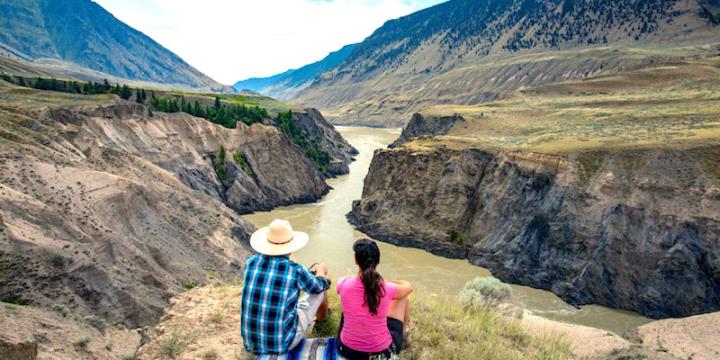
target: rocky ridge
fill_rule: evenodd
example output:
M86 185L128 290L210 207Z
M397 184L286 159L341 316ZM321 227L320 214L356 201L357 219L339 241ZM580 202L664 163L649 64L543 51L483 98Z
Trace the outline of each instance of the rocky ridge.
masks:
M720 273L717 241L720 237L720 200L717 186L704 175L697 158L706 152L719 152L718 148L703 148L690 151L645 151L632 154L592 154L599 169L589 177L582 158L530 153L497 153L473 149L464 150L440 149L422 151L401 147L376 152L364 187L362 200L354 202L350 218L362 231L373 237L399 245L419 247L440 255L468 259L474 264L485 267L502 280L550 290L574 305L594 303L635 311L653 318L694 314L720 310ZM681 187L672 177L662 176L657 169L695 178L692 188Z
M309 108L301 112L292 112L292 120L298 128L319 145L319 149L326 152L330 155L331 159L330 165L326 173L330 176L335 176L349 173L349 164L354 160L354 156L358 154L357 150L351 146L323 116L317 109Z
M357 46L343 63L318 77L313 83L298 94L293 101L318 108L336 124L360 124L372 126L402 126L412 114L432 105L447 104L478 104L496 100L522 88L571 79L581 79L654 63L667 63L692 57L700 53L717 53L720 7L716 1L703 0L691 1L610 1L578 2L558 0L522 0L487 2L467 0L452 0L387 22Z
M425 117L419 113L415 113L404 128L399 138L387 147L391 148L395 148L411 140L419 137L430 136L445 135L450 132L457 122L464 121L461 115L455 114L451 116L437 116Z

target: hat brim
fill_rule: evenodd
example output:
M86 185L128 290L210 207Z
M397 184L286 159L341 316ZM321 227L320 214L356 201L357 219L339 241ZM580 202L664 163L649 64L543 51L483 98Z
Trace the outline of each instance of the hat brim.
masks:
M309 235L303 232L293 231L293 236L292 240L284 244L274 244L267 240L269 231L269 227L265 227L260 229L259 229L253 233L250 239L250 244L253 249L259 253L266 255L275 256L286 255L297 251L306 246L309 240Z

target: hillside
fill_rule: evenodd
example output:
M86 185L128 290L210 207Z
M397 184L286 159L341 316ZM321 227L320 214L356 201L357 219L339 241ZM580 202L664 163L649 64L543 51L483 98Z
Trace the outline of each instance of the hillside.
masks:
M75 66L111 75L119 78L168 85L185 88L200 88L208 90L229 90L191 66L179 57L147 36L123 23L96 3L89 0L52 1L48 0L0 0L0 44L4 55L19 60L32 61L42 65L54 67L62 72L72 72Z
M301 68L289 70L280 74L262 78L251 78L246 80L238 81L233 87L237 90L249 90L257 92L282 100L290 99L303 89L309 85L315 78L324 73L335 68L345 60L355 48L357 44L351 44L331 53L321 60L302 67Z
M164 113L110 94L86 95L29 89L0 82L0 301L45 308L63 306L82 318L90 315L104 322L134 327L152 324L173 294L211 279L233 277L250 251L246 240L255 227L240 217L239 213L317 200L329 190L323 175L305 150L273 124L239 122L231 129L185 113ZM317 145L340 157L353 150L329 128L320 115L310 111L299 126L317 131Z
M445 256L468 259L504 281L550 290L573 305L597 304L634 311L652 318L685 316L720 310L719 248L720 228L720 122L720 56L709 59L688 61L526 89L498 101L472 106L438 106L416 116L394 148L376 152L364 185L362 199L354 203L350 219L366 234L395 244L420 248Z
M297 96L294 101L319 108L337 123L355 123L396 126L405 122L413 112L434 104L476 104L497 99L520 88L585 77L690 56L698 52L711 53L719 51L717 45L703 48L704 44L717 42L719 2L713 0L615 1L575 2L559 0L515 0L484 2L465 0L453 0L398 19L389 21L356 47L343 64L318 78ZM671 50L683 46L687 48L682 51Z

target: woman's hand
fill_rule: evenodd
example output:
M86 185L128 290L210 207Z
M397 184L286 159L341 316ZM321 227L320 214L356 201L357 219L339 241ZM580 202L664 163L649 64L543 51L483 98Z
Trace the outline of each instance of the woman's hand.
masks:
M397 289L396 292L394 300L395 299L402 299L406 297L411 293L413 292L413 289L411 285L408 281L402 280L388 280L388 282L392 283L397 285Z

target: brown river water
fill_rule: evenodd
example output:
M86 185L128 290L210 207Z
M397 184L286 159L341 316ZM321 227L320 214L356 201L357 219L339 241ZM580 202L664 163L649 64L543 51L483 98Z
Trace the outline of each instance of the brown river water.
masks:
M261 212L244 216L258 227L265 226L275 218L289 219L295 230L307 232L311 239L306 247L294 255L295 260L307 265L317 262L328 263L332 279L357 272L353 257L352 245L356 239L368 237L347 222L345 216L351 209L352 201L361 198L364 178L368 170L374 150L385 147L399 136L401 130L352 127L338 127L339 131L360 153L350 167L350 174L328 181L333 190L321 200L315 203L283 207L267 212ZM381 261L379 270L386 279L404 279L410 281L416 289L438 296L456 296L467 281L478 276L490 276L489 270L471 265L467 261L447 259L419 249L399 247L378 241L381 251ZM650 321L639 315L595 305L583 306L580 310L572 307L550 292L512 284L514 302L545 318L599 328L621 334L627 330Z

